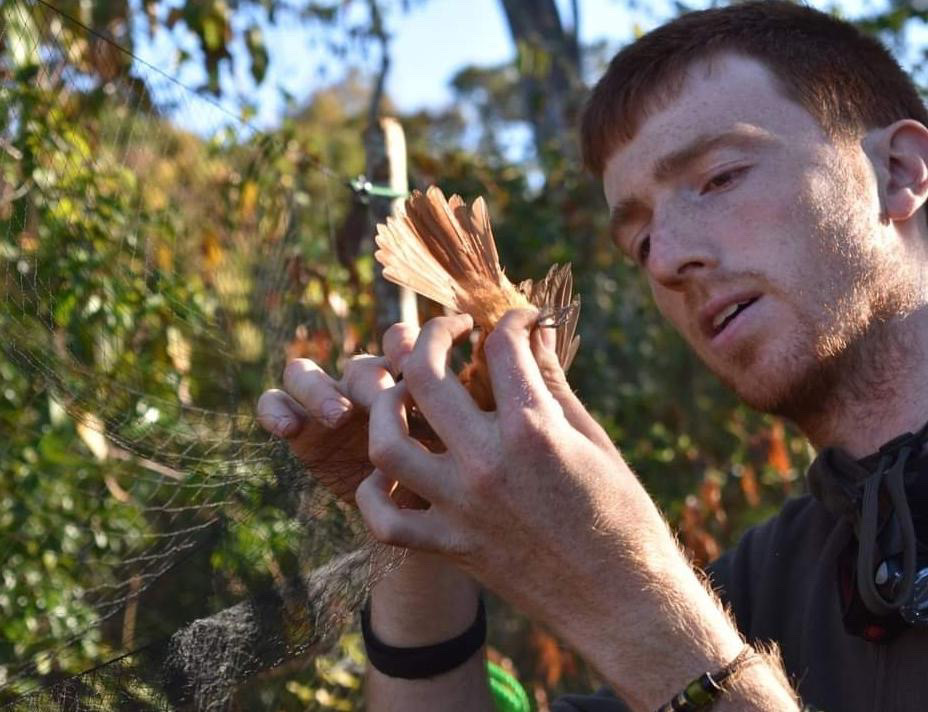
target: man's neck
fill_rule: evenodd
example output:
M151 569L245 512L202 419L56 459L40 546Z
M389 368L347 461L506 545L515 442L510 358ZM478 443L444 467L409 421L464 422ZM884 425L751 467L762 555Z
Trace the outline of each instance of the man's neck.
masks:
M817 450L830 445L841 447L857 458L873 453L886 442L903 433L917 431L928 419L928 307L923 307L905 316L882 324L856 351L841 371L850 375L837 381L829 397L816 412L793 418Z

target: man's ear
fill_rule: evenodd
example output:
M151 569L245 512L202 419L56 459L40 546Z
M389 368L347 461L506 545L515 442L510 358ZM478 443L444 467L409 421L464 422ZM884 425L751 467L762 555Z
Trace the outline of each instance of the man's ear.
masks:
M865 140L865 149L874 165L878 183L882 215L885 220L896 222L904 222L913 216L928 200L928 129L918 121L905 119L871 132Z

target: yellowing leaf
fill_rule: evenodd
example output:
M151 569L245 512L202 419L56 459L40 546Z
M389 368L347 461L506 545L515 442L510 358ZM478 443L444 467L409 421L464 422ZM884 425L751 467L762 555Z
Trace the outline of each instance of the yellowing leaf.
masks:
M173 267L173 251L166 245L160 244L155 251L155 261L159 269L165 272L170 272Z
M769 437L768 463L781 478L788 481L792 468L790 458L786 445L785 430L781 421L777 420L772 426Z
M251 220L254 216L258 195L258 186L256 182L248 180L243 183L241 190L241 198L240 211L241 219L246 221Z
M201 246L201 252L203 259L203 264L206 269L212 270L218 267L222 260L222 251L219 233L213 228L207 228L203 234Z

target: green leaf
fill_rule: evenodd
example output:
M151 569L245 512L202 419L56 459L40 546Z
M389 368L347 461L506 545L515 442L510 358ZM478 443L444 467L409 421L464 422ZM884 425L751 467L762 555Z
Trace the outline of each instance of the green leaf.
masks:
M269 62L269 57L261 29L256 23L246 31L245 36L246 45L251 59L251 73L256 83L260 84L264 80Z
M38 444L38 450L42 457L49 463L66 467L77 467L87 463L84 459L73 452L70 448L70 441L56 431L48 431L40 440Z
M29 14L20 12L15 5L8 5L3 12L3 23L6 28L6 42L8 53L17 67L34 66L38 64L38 46L34 39L38 32Z

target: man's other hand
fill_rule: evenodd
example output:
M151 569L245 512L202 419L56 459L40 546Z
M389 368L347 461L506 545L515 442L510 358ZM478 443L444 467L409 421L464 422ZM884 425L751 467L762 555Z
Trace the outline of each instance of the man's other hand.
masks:
M359 355L349 361L341 378L336 380L310 359L295 359L288 364L283 374L283 389L271 389L262 394L257 407L258 422L269 432L288 441L294 453L306 466L310 474L341 499L352 503L358 486L373 470L368 457L368 412L377 395L393 386L398 364L411 351L419 330L407 324L396 324L384 337L384 356Z

